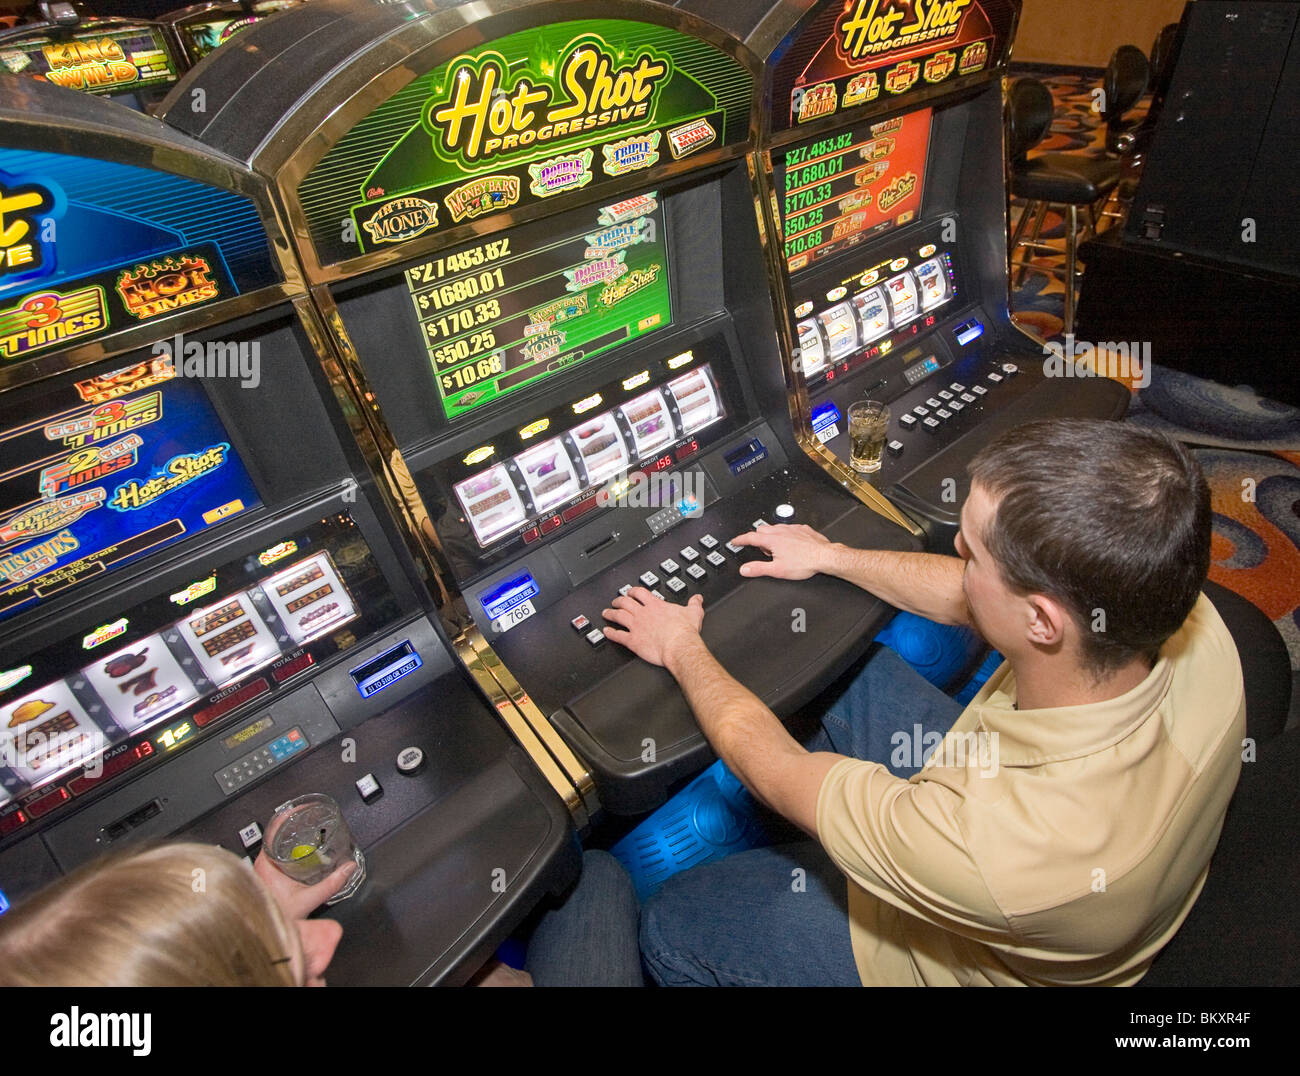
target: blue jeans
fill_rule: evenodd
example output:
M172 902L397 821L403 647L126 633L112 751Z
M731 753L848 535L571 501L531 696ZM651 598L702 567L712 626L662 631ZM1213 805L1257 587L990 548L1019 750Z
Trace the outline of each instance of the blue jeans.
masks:
M712 985L857 986L861 983L852 954L847 915L847 881L816 841L752 850L672 876L642 910L640 940L643 959L654 980L662 985ZM951 726L964 708L928 682L889 649L881 647L840 698L823 715L821 728L806 745L810 751L828 751L883 764L903 778L919 770L927 751Z
M605 851L589 850L584 852L582 873L577 884L558 908L545 912L529 940L525 967L537 986L644 986L637 938L639 907L632 881L620 863Z

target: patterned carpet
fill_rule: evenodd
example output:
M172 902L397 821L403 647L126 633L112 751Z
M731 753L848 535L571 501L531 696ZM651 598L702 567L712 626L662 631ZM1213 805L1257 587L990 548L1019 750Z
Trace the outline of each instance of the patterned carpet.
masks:
M1300 670L1300 481L1300 410L1258 396L1247 386L1226 386L1156 365L1150 386L1135 393L1129 421L1168 431L1194 448L1210 483L1215 517L1211 578L1253 602L1277 625L1290 651L1293 670ZM1051 88L1058 106L1051 132L1034 152L1076 152L1104 156L1104 130L1092 106L1101 78L1082 74L1030 72ZM1020 287L1013 287L1012 308L1019 324L1045 341L1060 337L1063 329L1064 287L1059 279L1031 272ZM1064 264L1064 219L1050 213L1041 238L1060 249L1060 255L1035 257L1035 265ZM1023 205L1012 203L1012 227ZM1137 117L1145 110L1145 103L1130 114ZM1298 718L1293 701L1292 723Z

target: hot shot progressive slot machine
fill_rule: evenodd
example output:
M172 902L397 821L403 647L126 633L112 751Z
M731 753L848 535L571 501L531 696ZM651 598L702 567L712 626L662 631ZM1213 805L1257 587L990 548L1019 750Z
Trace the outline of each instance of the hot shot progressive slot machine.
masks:
M347 932L330 974L338 983L399 985L464 980L545 893L568 884L578 868L566 804L479 696L442 637L414 555L389 521L393 514L309 340L323 330L294 311L295 294L273 252L285 247L265 192L249 173L163 125L113 103L7 75L0 90L0 613L0 890L9 903L104 852L143 838L187 837L253 857L275 806L303 793L324 791L338 800L368 859L366 886L336 911ZM491 872L502 868L509 882L493 890ZM465 872L477 870L485 884L467 886Z
M762 117L754 193L762 211L783 349L790 374L792 411L802 444L851 486L868 482L849 468L848 408L860 398L888 403L891 417L883 466L868 480L923 525L938 548L950 549L968 487L964 466L978 449L999 432L1027 420L1054 417L1120 418L1127 408L1128 390L1109 380L1045 378L1043 347L1013 324L1008 307L1007 210L1001 87L1021 6L1016 0L833 0L772 4L752 0L678 0L676 6L718 19L764 58L770 108Z
M727 667L781 714L803 704L859 656L890 611L858 589L822 577L797 584L741 578L735 535L768 522L802 520L839 539L885 548L920 549L919 531L877 496L875 512L835 485L803 455L793 437L747 167L760 71L752 54L712 24L659 5L555 3L429 5L424 13L317 0L246 32L178 85L164 119L242 161L278 186L325 324L394 441L461 600L445 606L462 659L505 698L517 700L578 786L592 777L601 806L620 814L647 810L712 756L672 678L603 639L601 612L620 591L642 584L669 602L705 596L705 639ZM201 88L209 110L196 115L185 100ZM252 49L265 65L248 69Z

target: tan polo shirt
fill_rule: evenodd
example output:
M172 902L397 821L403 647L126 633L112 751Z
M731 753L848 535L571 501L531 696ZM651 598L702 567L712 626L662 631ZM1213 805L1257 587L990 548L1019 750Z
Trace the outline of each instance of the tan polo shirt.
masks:
M1151 674L1133 690L1113 700L1079 707L1016 711L1016 679L1004 663L961 715L928 765L908 782L893 776L880 764L845 759L829 772L820 790L816 820L821 842L848 879L850 930L857 967L864 985L1133 984L1181 924L1202 888L1240 768L1246 716L1241 670L1233 639L1204 594L1181 629L1165 646Z

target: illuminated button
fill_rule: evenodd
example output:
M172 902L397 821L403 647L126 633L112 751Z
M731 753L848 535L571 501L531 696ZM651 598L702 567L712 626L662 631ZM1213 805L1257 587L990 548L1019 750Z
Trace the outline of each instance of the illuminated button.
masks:
M958 400L954 400L949 404L949 408L952 412L957 413L963 411L966 405Z
M367 773L355 782L357 790L364 802L369 803L381 796L383 791L382 787L372 773Z
M574 629L579 632L585 632L590 626L590 621L586 616L581 614L571 620L571 624Z
M969 392L962 392L960 399L966 403L974 403L977 397Z
M592 647L596 647L602 644L605 639L602 629L596 628L587 633L586 638L589 643Z
M660 600L666 600L665 596L657 589L652 591L653 596L654 596Z
M887 442L887 449L891 455L896 456L901 455L904 450L904 446L902 442L895 440Z
M948 387L955 393L961 393L967 390L964 385L954 382Z
M639 580L644 587L651 588L655 587L660 582L659 577L650 571L642 573L639 577Z
M398 772L406 776L413 776L423 768L425 761L425 752L420 748L413 745L402 750L398 755L396 761Z
M671 577L666 580L666 584L673 593L679 593L686 589L686 584L680 579L676 577Z
M725 542L725 548L729 551L734 554L740 553L743 547L731 541Z
M954 394L947 390L941 390L936 394L941 400L950 401L954 398Z
M925 401L926 405L932 409L936 409L942 406L942 402L933 396Z
M246 849L250 849L262 841L262 830L258 822L254 821L249 823L238 831L238 833L242 846Z
M751 524L752 529L756 530L761 527L769 525L765 519L759 518Z
M792 505L783 503L776 506L775 513L779 519L786 520L792 518L796 512Z
M669 558L661 562L660 566L666 575L671 575L680 571L680 566L675 560Z
M907 430L913 430L916 426L918 421L917 417L911 414L904 414L899 417L899 422L900 426Z
M629 593L632 588L632 585L624 585L619 588L618 593L621 596L625 596Z
M939 419L945 421L951 418L953 413L949 410L945 408L940 408L935 413Z
M986 396L988 391L984 386L977 385L972 387L972 392L978 397Z
M698 539L698 544L707 550L713 550L718 544L718 540L710 534L707 534Z
M987 380L994 383L1001 383L1004 379L1002 375L996 372L992 372L987 375Z
M941 424L936 418L928 418L922 422L925 429L932 433L936 432L941 428Z
M929 408L918 405L913 410L912 414L917 418L924 418L929 416L930 412Z
M703 568L696 564L692 564L687 567L686 571L688 575L697 580L704 578L707 574Z
M1001 367L1003 373L1010 377L1016 376L1019 372L1019 367L1013 363L1003 363Z
M696 560L700 555L696 549L690 545L680 550L679 554L688 564Z
M706 558L708 563L716 567L720 567L726 564L726 557L715 551L708 554Z

